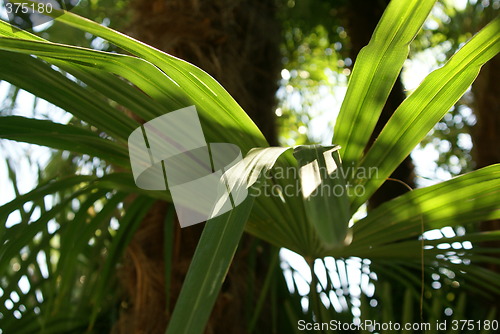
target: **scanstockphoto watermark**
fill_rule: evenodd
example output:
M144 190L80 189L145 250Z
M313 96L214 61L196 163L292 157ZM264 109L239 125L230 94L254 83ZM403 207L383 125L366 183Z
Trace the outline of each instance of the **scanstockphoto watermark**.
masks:
M381 322L368 319L351 323L347 322L343 322L336 320L331 320L328 322L308 322L300 319L297 323L297 329L300 331L314 332L333 331L356 331L377 332L398 332L402 331L417 332L426 332L430 331L437 332L444 332L450 330L457 332L478 332L482 331L489 332L497 332L500 328L500 322L497 320L488 320L490 319L476 320L457 319L449 320L438 320L427 322L411 322L403 323L388 321L390 322Z
M374 167L365 168L352 165L336 169L333 173L329 173L327 167L319 167L318 171L321 178L322 182L313 189L308 192L308 196L324 196L329 197L334 196L341 197L346 195L351 196L363 196L366 192L364 184L345 184L339 181L349 178L354 179L367 179L378 178L378 168ZM252 186L251 195L257 197L261 196L268 197L290 197L304 195L304 188L300 178L299 169L293 166L276 166L270 172L262 174L260 181ZM279 180L286 180L286 182L279 182Z
M419 323L401 323L389 321L390 322L380 322L373 320L369 320L359 321L355 323L344 322L336 320L331 320L328 322L308 322L304 320L299 320L297 323L297 330L302 331L313 332L317 331L321 332L326 331L358 331L377 332L384 331L389 332L405 330L406 331L429 331L433 328L439 330L443 329L443 325L438 322L432 326L433 324L427 322Z
M148 121L133 131L128 138L128 146L132 172L136 185L141 189L155 191L169 190L181 227L185 227L206 221L230 211L243 202L250 193L252 196L283 197L301 196L306 199L316 196L363 196L365 192L364 185L346 185L346 179L366 179L379 177L377 169L341 165L336 146L328 147L299 147L293 149L299 166L283 167L279 164L268 170L275 163L278 156L292 148L254 148L243 158L239 147L230 143L207 143L200 120L195 106L191 106L173 111ZM269 153L274 159L261 159Z
M337 168L332 172L326 167L319 166L318 169L319 174L324 178L337 179L341 178L343 179L352 178L361 179L378 178L378 167L367 167L369 168L355 166L353 162L351 165L343 166L341 168ZM275 166L265 177L269 179L297 179L299 176L299 172L298 168L291 166Z
M228 178L226 172L232 168L239 166L242 159L241 151L236 145L229 143L207 143L203 131L195 106L190 106L161 116L147 122L133 131L130 135L128 141L129 153L134 180L137 186L145 190L169 190L172 198L181 227L185 227L206 221L230 211L243 202L248 194L246 183L242 182L237 177Z

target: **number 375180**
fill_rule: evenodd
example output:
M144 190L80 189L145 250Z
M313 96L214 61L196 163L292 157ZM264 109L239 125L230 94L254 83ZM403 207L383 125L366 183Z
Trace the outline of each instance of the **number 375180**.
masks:
M452 320L451 325L453 330L458 330L462 331L467 330L484 330L488 331L490 330L497 331L500 327L498 320Z
M13 13L16 14L25 13L23 14L41 13L39 14L47 13L51 13L53 9L52 3L33 3L29 4L23 3L14 3L6 2L5 5L7 13L9 14Z

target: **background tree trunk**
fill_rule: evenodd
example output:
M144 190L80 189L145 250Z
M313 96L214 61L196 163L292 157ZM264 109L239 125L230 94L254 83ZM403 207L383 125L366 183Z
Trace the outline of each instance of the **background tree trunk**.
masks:
M496 163L500 163L500 151L499 147L500 139L500 83L498 79L498 73L500 73L500 56L497 55L483 66L480 73L472 86L472 90L474 97L474 102L473 107L477 121L472 129L473 153L474 160L476 164L476 168L481 168Z
M275 95L278 85L279 73L281 68L279 44L281 40L280 23L275 19L276 9L273 1L259 0L212 0L208 1L190 0L157 0L153 1L135 0L132 4L135 15L130 30L130 34L149 44L192 63L201 68L216 78L238 102L259 127L271 145L277 144L274 107L276 102Z
M477 169L493 164L500 163L500 151L499 147L500 139L500 83L498 79L498 73L500 73L500 56L497 55L483 66L480 73L472 86L472 92L474 97L473 108L477 122L473 127L471 133L473 144L472 154ZM500 230L500 220L496 220L483 222L481 226L481 231L489 231ZM500 244L497 242L485 242L485 246L499 248ZM489 264L488 268L500 273L500 266L493 264ZM496 304L500 310L500 301L497 300ZM499 256L494 254L490 254L490 256Z
M281 68L279 47L280 39L279 23L275 19L276 9L272 1L262 0L222 0L200 1L192 0L156 1L134 0L132 4L134 16L128 33L142 41L197 65L217 79L237 101L257 124L271 145L277 144L276 128L274 116L275 98ZM164 218L167 210L174 210L172 205L161 202L154 207L142 223L127 250L122 271L122 279L127 297L122 306L122 316L116 328L118 333L164 333L165 329L179 293L204 224L195 225L181 230L175 221L174 244L172 258L171 297L168 308L164 293L165 286L163 250ZM244 333L269 264L267 254L271 247L245 234L243 238L213 311L206 332L211 333ZM254 266L249 265L248 261L254 261ZM248 303L249 296L255 299ZM267 322L264 316L261 322Z

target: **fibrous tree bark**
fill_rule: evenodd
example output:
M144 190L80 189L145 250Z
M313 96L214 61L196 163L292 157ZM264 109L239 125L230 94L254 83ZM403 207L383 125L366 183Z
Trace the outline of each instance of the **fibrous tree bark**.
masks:
M274 2L265 0L212 0L208 1L186 0L155 1L135 0L132 2L133 18L128 33L142 41L198 66L216 78L239 103L259 127L271 145L276 144L276 129L274 117L275 97L281 68L279 47L280 39L279 24L275 19L276 10ZM173 245L168 245L172 250L172 274L169 288L171 299L166 301L165 292L163 237L165 213L174 209L171 204L158 202L141 224L127 250L121 274L125 295L120 319L115 329L117 333L163 333L174 306L204 224L181 229L176 222ZM254 303L252 297L256 298L268 267L267 256L258 256L254 267L247 264L251 252L254 258L256 252L262 255L270 250L266 245L255 245L256 241L245 234L212 313L206 333L245 333L249 309Z

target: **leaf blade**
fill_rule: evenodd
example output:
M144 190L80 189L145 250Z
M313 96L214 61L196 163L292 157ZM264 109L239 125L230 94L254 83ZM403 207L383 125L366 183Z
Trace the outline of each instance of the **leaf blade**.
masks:
M349 83L347 92L335 125L333 143L341 146L341 156L346 165L359 160L381 113L386 100L397 78L409 51L409 44L415 37L436 0L425 0L397 1L393 0L386 9L368 45L362 49L357 57ZM355 130L360 127L362 131Z
M353 208L357 208L368 199L420 141L467 90L477 76L482 65L500 51L500 18L497 18L472 38L441 68L431 73L413 93L399 107L384 128L358 167L363 171L373 167L379 168L377 178L365 179L355 179L353 182L364 186L366 192L362 195L353 199Z
M212 219L207 222L199 242L168 326L166 333L171 334L185 333L190 334L203 333L205 327L216 299L228 270L242 234L253 203L253 198L249 197L237 207L225 214Z

